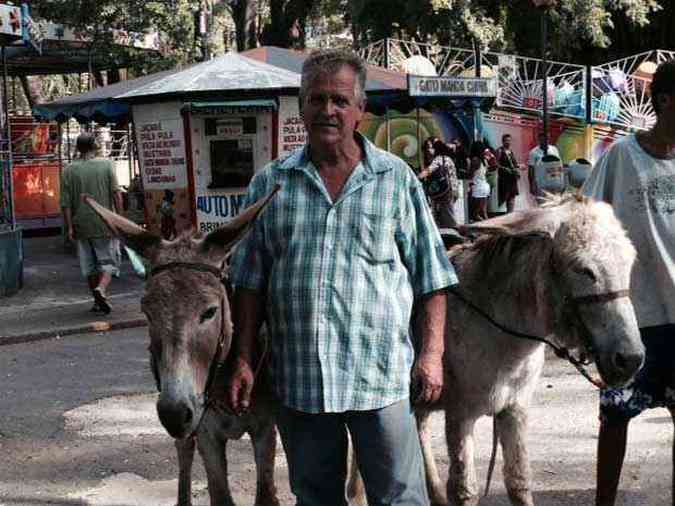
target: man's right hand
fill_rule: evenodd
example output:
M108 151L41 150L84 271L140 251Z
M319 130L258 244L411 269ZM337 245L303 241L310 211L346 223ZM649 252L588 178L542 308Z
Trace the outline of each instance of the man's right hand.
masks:
M246 413L249 408L251 399L251 394L254 382L254 373L249 361L242 358L238 357L235 362L231 375L227 390L227 398L230 408L235 415L240 415Z
M68 238L71 242L75 242L76 238L75 236L75 232L73 227L69 227L68 232Z

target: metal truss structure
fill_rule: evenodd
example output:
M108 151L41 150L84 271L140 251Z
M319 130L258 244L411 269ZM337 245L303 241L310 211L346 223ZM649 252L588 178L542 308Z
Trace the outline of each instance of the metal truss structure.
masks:
M660 63L675 58L675 51L653 50L610 62L602 65L592 67L591 74L591 91L593 106L593 123L604 123L627 130L646 129L652 126L656 120L656 115L651 104L649 92L649 86L653 72Z
M602 124L627 130L640 130L649 128L656 119L649 97L649 85L655 67L664 61L675 58L675 51L654 50L593 67L553 61L549 61L545 70L543 60L494 52L480 52L480 73L482 77L494 77L498 79L497 107L505 110L538 115L542 113L544 73L547 75L548 108L551 115ZM368 63L408 73L415 57L423 57L433 64L436 75L454 77L469 77L478 75L476 63L477 53L471 50L393 39L385 39L369 45L360 50L360 54Z

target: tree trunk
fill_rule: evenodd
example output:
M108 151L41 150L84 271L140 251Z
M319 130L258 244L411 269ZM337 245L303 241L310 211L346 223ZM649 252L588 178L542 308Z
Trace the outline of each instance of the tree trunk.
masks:
M234 0L229 3L231 9L232 15L235 24L237 51L243 51L257 47L258 41L256 24L257 18L257 8L258 4L257 0Z
M33 89L31 89L31 84L27 76L23 75L19 77L20 81L24 95L29 106L32 109L36 101L35 102L36 97L35 97Z
M307 17L314 5L315 0L270 0L270 22L265 28L263 32L263 41L265 45L271 45L286 48L293 48L304 49L306 46L306 29Z

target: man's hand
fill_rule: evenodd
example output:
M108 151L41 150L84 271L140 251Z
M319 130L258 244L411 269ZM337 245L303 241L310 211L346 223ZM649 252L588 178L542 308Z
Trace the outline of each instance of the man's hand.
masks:
M246 413L249 408L254 381L254 373L249 362L240 357L236 359L227 389L227 400L230 408L235 415L240 415Z
M68 238L71 242L75 242L76 238L75 236L75 232L73 227L69 227L68 230L67 235L68 233Z
M413 397L412 401L415 403L426 403L431 404L437 401L440 397L443 387L443 367L442 354L434 352L422 352L418 357L414 366L412 375L413 389Z

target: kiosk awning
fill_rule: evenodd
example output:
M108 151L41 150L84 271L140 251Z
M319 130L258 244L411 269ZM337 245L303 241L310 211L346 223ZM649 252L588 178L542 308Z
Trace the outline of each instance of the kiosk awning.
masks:
M273 99L252 99L248 100L224 101L202 102L191 102L185 105L182 110L197 115L226 114L237 114L268 111L275 111L277 108L277 102Z

